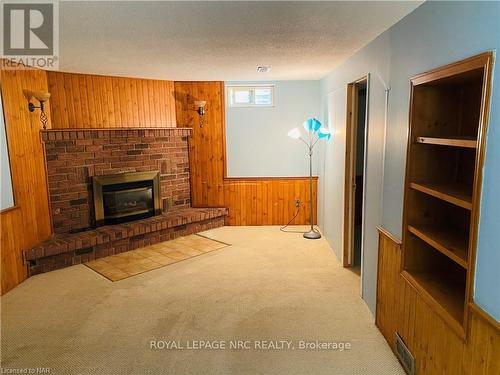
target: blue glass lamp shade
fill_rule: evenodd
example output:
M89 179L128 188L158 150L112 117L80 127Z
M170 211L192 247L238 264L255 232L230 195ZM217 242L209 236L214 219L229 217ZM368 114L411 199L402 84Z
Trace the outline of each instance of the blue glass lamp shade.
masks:
M303 125L306 131L311 132L315 132L319 130L321 126L321 125L320 121L314 118L310 118L305 121L304 121Z
M326 138L328 141L331 137L331 131L330 133L329 129L321 127L318 131L318 136L321 140L321 138Z
M321 126L320 121L314 118L309 118L308 120L304 121L303 125L305 129L309 134L309 143L313 145L320 139L324 138L329 141L332 135L329 129ZM306 141L301 138L301 131L297 128L293 128L288 132L288 136L295 139L302 139L305 143ZM314 143L314 138L311 136L316 132L318 137Z

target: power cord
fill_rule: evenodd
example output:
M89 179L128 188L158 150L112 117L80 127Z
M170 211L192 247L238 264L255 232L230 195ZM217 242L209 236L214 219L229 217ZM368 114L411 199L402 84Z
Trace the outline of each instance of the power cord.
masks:
M286 230L287 227L295 220L298 215L300 211L300 206L301 202L299 201L297 201L296 206L296 211L294 215L287 224L281 227L280 226L280 231L287 233L298 233L303 234L308 232L306 231L290 230ZM313 228L313 231L320 233L316 228Z
M280 226L280 231L287 233L304 233L306 232L294 230L285 230L295 219L298 215L300 210L300 204L297 208L295 213L291 220L285 225L281 227Z

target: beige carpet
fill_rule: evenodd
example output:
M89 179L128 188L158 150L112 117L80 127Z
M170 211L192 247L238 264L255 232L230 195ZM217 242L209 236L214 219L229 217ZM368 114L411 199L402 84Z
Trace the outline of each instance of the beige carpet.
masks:
M102 258L89 262L85 263L85 265L112 281L117 281L146 272L156 269L181 261L201 255L205 253L223 248L229 245L224 243L207 238L197 234L181 237L172 240L163 242L126 252Z
M359 295L359 276L342 268L325 240L309 241L302 239L300 234L287 234L280 232L278 227L223 227L203 234L233 245L228 247L113 283L82 265L33 277L2 297L2 364L4 368L51 368L51 374L353 374L405 374L374 324L373 317ZM228 350L188 350L187 345L195 345L195 340L222 340L229 346L230 340L245 340L252 349ZM299 348L299 340L350 343L351 350L303 350ZM151 341L160 347L157 340L178 341L185 349L171 350L151 349ZM263 340L290 341L292 346L279 350Z

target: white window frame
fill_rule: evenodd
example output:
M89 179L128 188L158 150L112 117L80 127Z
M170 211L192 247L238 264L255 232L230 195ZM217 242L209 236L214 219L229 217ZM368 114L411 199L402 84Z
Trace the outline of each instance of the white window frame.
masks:
M270 108L275 107L275 84L232 84L230 85L226 85L226 100L228 108ZM267 88L271 89L271 104L255 104L255 97L254 90L258 88ZM251 96L252 103L234 103L233 96L233 89L244 89L248 90L252 92Z

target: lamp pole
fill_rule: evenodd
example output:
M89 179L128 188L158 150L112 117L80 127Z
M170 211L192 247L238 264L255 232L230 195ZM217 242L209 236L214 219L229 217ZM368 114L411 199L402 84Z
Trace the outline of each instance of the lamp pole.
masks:
M303 125L307 132L307 140L303 138L299 129L295 127L288 132L288 136L294 139L298 139L304 143L307 147L309 152L309 166L310 172L309 177L310 189L310 230L304 233L303 237L307 239L318 239L322 237L319 231L314 229L313 212L314 207L313 196L312 160L313 153L313 149L317 142L321 139L329 140L331 137L331 132L326 128L321 127L321 123L315 118L310 118L304 122Z
M313 148L316 142L312 143L309 139L308 147L309 151L310 167L310 174L309 178L310 186L310 230L302 235L307 239L317 239L321 238L321 234L314 229L313 214L313 191L312 168L312 162Z

